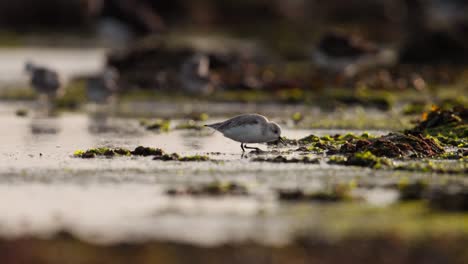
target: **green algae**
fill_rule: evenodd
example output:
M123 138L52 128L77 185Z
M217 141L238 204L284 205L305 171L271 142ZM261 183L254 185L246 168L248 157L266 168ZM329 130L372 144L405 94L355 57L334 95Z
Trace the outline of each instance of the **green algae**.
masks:
M308 144L316 142L319 142L320 140L321 139L317 136L312 134L310 135L305 137L298 140L297 142L299 142L301 144Z
M193 120L188 120L188 121L181 123L177 125L176 125L175 129L180 130L200 130L204 129L204 125L201 124Z
M424 135L435 137L442 145L460 148L464 148L468 146L468 108L459 106L449 110L445 110L434 106L431 111L424 114L423 119L411 132L418 132L426 134Z
M143 156L162 155L163 151L160 149L140 146L131 151L124 148L110 148L106 147L92 148L85 151L83 150L78 150L73 153L73 156L83 158L94 158L98 156L112 157L117 156L131 156L129 155Z
M446 146L458 147L459 148L464 148L468 147L468 123L463 125L449 126L442 128L430 129L426 131L426 134L432 136L438 140L442 144Z
M130 150L122 148L113 148L102 147L98 148L95 148L89 149L85 151L81 150L78 150L73 153L73 156L83 158L94 158L98 156L112 157L117 156L129 156L133 153Z
M351 133L331 135L325 135L320 137L312 134L310 135L297 140L297 143L303 145L314 144L312 143L332 144L336 146L340 145L353 140L358 140L375 138L375 136L370 135L370 134L366 132L359 135L358 135Z
M312 158L305 156L306 157L296 158L287 158L283 156L279 155L281 156L271 157L257 157L252 159L252 161L257 162L262 162L281 163L294 163L313 164L319 164L319 159Z
M145 127L145 129L154 131L167 132L170 130L171 121L166 119L158 119L150 121L145 119L143 119L139 122L141 126Z
M430 105L428 103L424 102L410 102L412 103L408 103L403 106L402 113L404 115L419 115L426 111L430 109Z
M249 190L246 185L239 183L230 181L226 182L215 181L210 183L187 187L171 188L166 191L166 194L170 196L182 196L186 195L193 196L242 196L249 195Z
M142 156L144 157L153 156L153 160L172 161L190 162L203 161L207 161L211 160L208 156L204 155L181 156L176 153L169 154L164 152L164 150L157 148L146 147L142 146L137 146L133 151L123 148L110 148L104 147L96 148L92 148L85 151L83 150L78 150L73 153L74 157L84 158L88 158L105 157L109 158L117 156Z
M197 161L207 161L211 159L208 156L204 155L193 155L191 156L187 156L179 157L178 161L186 161L190 162Z
M289 139L284 137L282 138L284 143L289 146L293 146L297 145L301 146L296 151L309 152L320 153L327 152L327 154L335 154L339 152L338 149L349 142L371 139L376 138L368 133L363 133L360 135L356 135L352 133L348 133L343 135L338 134L331 136L332 135L327 135L320 137L312 134L298 140ZM274 144L273 142L269 144Z
M164 152L163 150L159 148L154 148L141 146L137 146L134 151L131 152L132 155L141 156L160 156L164 154Z
M333 156L329 158L328 163L330 164L334 164L352 166L368 167L372 168L377 169L384 167L388 167L392 165L392 163L389 159L376 156L369 151L364 152L360 152L354 153L347 157L337 156Z
M385 158L381 158L376 156L369 151L365 151L367 152L359 152L354 154L347 159L346 164L349 165L368 167L377 168L375 169L380 168L384 166L389 166L392 164L391 161Z
M433 137L425 137L420 134L416 134L388 133L390 134L378 137L366 139L362 139L349 138L345 141L336 141L340 146L340 154L351 154L357 152L362 152L369 151L373 154L380 157L396 158L421 157L434 157L443 154L444 150Z
M279 189L276 191L278 199L281 201L287 201L291 202L304 201L330 202L339 202L356 200L358 198L351 195L352 188L348 185L338 184L324 190L320 191L306 191L299 189Z
M344 165L346 164L347 158L344 156L334 155L329 157L328 162L329 164Z
M205 155L180 156L180 155L176 153L168 154L165 153L161 155L155 155L155 158L154 156L153 160L170 161L193 162L208 161L212 160L207 156Z
M447 160L463 160L467 161L468 159L468 150L464 149L457 149L459 150L444 153L435 157L436 159Z
M171 161L175 161L179 160L180 157L179 154L176 153L168 154L165 153L161 155L157 155L152 159L154 160Z
M291 120L295 123L293 124L297 125L304 119L304 115L300 112L296 112L291 116Z

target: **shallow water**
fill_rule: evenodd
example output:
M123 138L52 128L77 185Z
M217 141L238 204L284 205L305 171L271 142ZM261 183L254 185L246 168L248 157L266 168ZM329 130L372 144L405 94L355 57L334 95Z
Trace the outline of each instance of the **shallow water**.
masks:
M63 114L57 117L40 118L15 116L14 111L18 105L2 104L0 108L0 157L1 161L0 170L0 236L13 237L24 235L48 236L57 231L66 230L85 240L97 243L154 239L163 239L211 245L229 241L242 241L249 240L278 244L287 242L297 230L305 226L319 228L328 219L319 217L322 206L311 204L308 213L296 215L296 206L280 203L275 197L274 189L287 187L320 190L336 182L347 183L357 178L361 182L377 183L383 185L397 181L399 177L419 177L416 173L396 173L389 171L378 171L365 168L333 166L326 164L279 164L251 162L249 156L242 158L239 144L207 129L201 131L177 130L167 133L155 133L141 128L137 119L123 118L95 118L85 114ZM204 154L216 161L202 162L172 162L153 161L151 157L126 157L83 159L72 157L75 150L104 146L133 148L139 145L157 147L184 155ZM172 198L164 194L169 187L191 185L215 181L233 181L245 184L252 195L241 197ZM394 191L378 188L371 190L361 190L370 204L377 206L384 206L393 202L398 197ZM320 135L351 132L336 130L295 130L286 128L283 135L289 138L300 138L310 134ZM382 134L382 131L368 131L372 134ZM264 149L269 149L264 145L259 146Z

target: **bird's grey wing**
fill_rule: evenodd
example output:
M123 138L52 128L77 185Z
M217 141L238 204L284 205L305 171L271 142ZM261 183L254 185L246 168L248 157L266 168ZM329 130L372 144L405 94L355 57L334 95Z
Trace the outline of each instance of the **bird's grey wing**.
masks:
M46 72L44 69L40 68L36 68L33 72L31 78L31 84L36 87L36 88L41 87L41 88L45 86Z
M36 68L33 74L31 82L34 86L38 87L46 92L52 91L53 92L59 88L60 86L60 80L57 72L48 70L49 69L41 68Z
M58 73L54 71L48 71L46 77L47 82L49 83L51 90L57 90L60 86L60 79Z
M214 128L220 131L223 131L228 129L231 128L243 125L250 125L266 123L268 122L266 118L260 115L254 114L250 114L246 115L240 115L232 118L220 123L213 124L210 127Z

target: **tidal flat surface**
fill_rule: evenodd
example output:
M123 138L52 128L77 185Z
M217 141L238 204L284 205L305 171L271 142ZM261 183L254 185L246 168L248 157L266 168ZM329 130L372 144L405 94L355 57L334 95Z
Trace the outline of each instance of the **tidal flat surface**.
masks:
M33 113L25 117L15 116L16 104L3 104L0 108L0 157L1 161L0 170L0 236L4 238L36 237L47 238L62 230L86 242L102 244L143 241L171 241L202 245L213 245L251 241L271 245L283 245L295 240L298 234L331 238L340 238L350 234L394 230L417 236L438 234L467 234L466 214L458 215L433 213L420 204L411 207L398 205L399 192L394 188L388 188L401 182L422 179L432 182L467 181L463 175L450 175L416 172L399 172L350 166L329 165L321 160L316 164L255 162L251 160L259 155L252 152L242 156L239 144L209 130L174 130L160 133L146 130L140 126L138 119L113 117L98 118L82 113L63 113L56 117L34 117ZM175 152L181 155L207 155L211 161L191 162L154 160L150 157L121 156L84 159L73 156L75 151L98 147L123 148L133 149L140 146L160 148L169 153ZM279 200L277 190L286 188L314 191L326 191L338 184L353 187L353 192L360 197L359 201L328 203L313 201L292 202ZM235 183L245 187L248 194L234 195L169 195L168 190L215 183ZM287 138L298 139L311 134L324 135L363 131L311 129L303 130L286 128L283 133ZM266 156L289 149L258 145L267 151ZM372 135L381 135L386 131L366 131ZM310 158L321 158L324 154L308 154ZM435 223L451 223L447 229Z

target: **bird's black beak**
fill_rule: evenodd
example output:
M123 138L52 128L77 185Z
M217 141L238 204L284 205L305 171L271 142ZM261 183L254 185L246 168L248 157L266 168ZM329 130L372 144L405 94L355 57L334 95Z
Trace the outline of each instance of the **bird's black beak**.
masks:
M285 144L285 142L282 137L279 137L278 139L278 143L279 141L280 143Z

